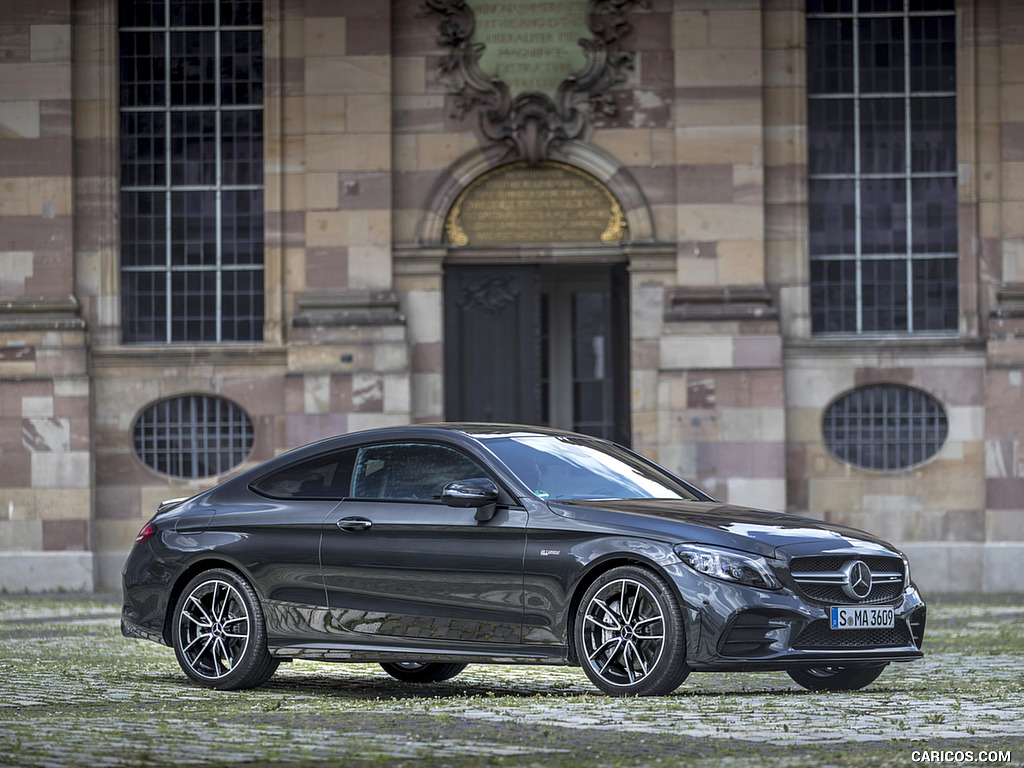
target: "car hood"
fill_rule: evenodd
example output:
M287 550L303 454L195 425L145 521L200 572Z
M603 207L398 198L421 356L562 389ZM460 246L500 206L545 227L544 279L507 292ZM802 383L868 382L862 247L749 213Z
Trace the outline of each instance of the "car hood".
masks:
M549 506L556 514L592 524L620 527L663 535L678 542L694 542L726 547L770 557L776 556L779 549L791 550L790 554L803 554L807 547L794 545L815 545L810 549L839 552L853 548L881 549L896 552L888 543L868 533L847 527L788 514L714 502L639 499L635 500L598 500L549 502Z

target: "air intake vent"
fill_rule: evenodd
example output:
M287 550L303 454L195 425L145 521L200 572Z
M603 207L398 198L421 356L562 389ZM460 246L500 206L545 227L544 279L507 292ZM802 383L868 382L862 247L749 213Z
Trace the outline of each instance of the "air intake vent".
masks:
M819 649L873 647L901 647L913 644L910 632L905 622L898 621L896 626L890 629L830 630L828 620L817 620L810 623L799 635L793 645L794 649Z

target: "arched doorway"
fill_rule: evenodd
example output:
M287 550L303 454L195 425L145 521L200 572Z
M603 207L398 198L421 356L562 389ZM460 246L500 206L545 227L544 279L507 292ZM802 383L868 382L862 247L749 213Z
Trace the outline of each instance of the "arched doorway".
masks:
M515 163L493 168L464 187L444 217L448 250L443 264L444 320L444 417L459 421L490 421L550 425L630 443L629 376L629 283L623 242L630 231L620 203L603 182L574 166L551 161L537 164Z

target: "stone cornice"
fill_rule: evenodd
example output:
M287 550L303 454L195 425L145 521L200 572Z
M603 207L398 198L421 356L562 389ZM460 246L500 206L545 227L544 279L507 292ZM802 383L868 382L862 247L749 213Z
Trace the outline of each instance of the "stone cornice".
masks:
M698 287L681 286L672 289L668 296L664 317L665 322L710 321L778 321L778 314L770 293L762 286L720 286Z
M991 317L1018 318L1024 317L1024 283L1008 283L996 288L997 305L991 311Z
M80 316L80 304L74 296L58 298L10 298L0 299L0 332L7 331L25 332L66 331L80 331L86 328L85 320Z
M149 345L91 348L91 362L94 370L133 367L159 368L197 365L208 365L227 366L235 365L287 367L287 348L246 345L232 345L220 344L205 346Z
M401 325L405 323L405 318L399 310L399 302L397 294L392 291L383 291L377 292L363 291L319 292L306 292L298 297L297 304L298 311L291 324L296 328L380 325Z
M882 337L820 336L808 338L784 338L784 357L818 358L871 355L914 355L944 357L959 355L983 359L986 352L986 340L978 338L965 338L956 336L916 335L903 337Z
M633 242L624 245L622 249L628 259L628 270L632 273L670 273L675 275L677 262L677 249L675 243L643 242Z

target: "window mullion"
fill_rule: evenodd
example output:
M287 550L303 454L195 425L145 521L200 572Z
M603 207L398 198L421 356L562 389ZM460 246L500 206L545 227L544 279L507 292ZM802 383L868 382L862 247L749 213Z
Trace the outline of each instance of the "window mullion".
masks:
M165 288L166 303L165 314L165 343L173 343L173 293L172 270L173 263L172 244L173 221L172 190L173 167L172 146L173 134L171 104L171 9L169 1L165 6L164 53L165 57L164 68L165 159L165 253L166 265Z
M860 82L859 27L858 8L855 7L852 22L853 58L854 162L855 244L855 289L856 333L863 333L862 216L861 193L861 125L860 119L861 105Z
M205 438L210 423L209 410L209 398L202 398L201 402L199 396L191 396L189 400L191 411L191 418L189 423L191 463L192 477L197 478L201 476L200 469L200 442L205 443ZM201 424L205 429L199 429Z
M215 85L215 136L216 140L215 159L215 231L214 236L216 248L215 297L215 341L221 344L223 319L222 310L223 280L222 266L223 262L222 221L222 145L221 94L221 49L222 33L220 29L220 3L215 3L215 25L218 29L215 33L215 65L214 69Z
M906 331L913 334L914 328L913 315L914 309L912 256L913 250L912 168L911 82L911 69L909 0L904 0L904 16L903 20L904 40L904 92L905 152L905 188L906 252L905 264L906 272L907 324Z

